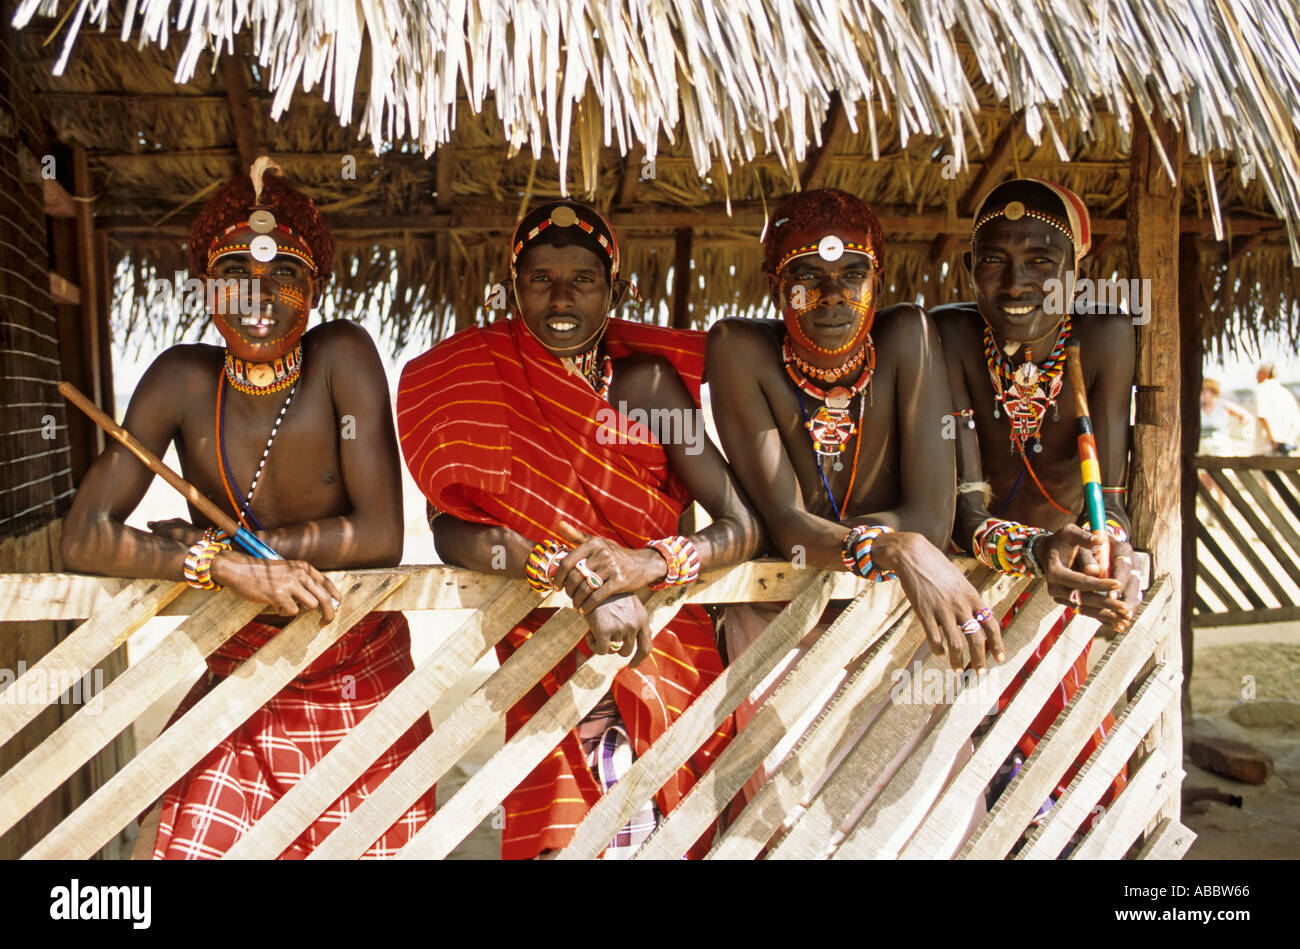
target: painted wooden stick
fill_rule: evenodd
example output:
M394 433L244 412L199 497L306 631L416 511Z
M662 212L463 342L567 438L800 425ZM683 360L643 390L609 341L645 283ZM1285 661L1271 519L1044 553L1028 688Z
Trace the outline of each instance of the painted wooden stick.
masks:
M121 444L151 470L181 494L222 531L228 534L249 553L262 559L279 560L283 558L166 465L139 442L136 438L105 414L71 383L62 380L58 385L60 393Z
M1086 508L1091 529L1101 534L1101 546L1096 552L1098 564L1101 568L1103 577L1109 576L1110 552L1109 536L1105 529L1105 519L1098 452L1093 432L1087 400L1078 342L1072 339L1066 346L1067 370L1071 388L1077 431L1077 442Z

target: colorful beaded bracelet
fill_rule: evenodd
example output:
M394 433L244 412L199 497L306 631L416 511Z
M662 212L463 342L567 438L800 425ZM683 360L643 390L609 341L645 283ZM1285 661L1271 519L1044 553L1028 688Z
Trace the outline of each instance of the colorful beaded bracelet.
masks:
M842 560L848 570L868 580L879 582L897 578L895 573L875 565L872 556L874 543L883 534L893 532L892 528L882 525L860 525L851 529L844 538L842 550Z
M698 579L701 567L700 560L696 547L688 538L679 535L649 541L647 547L655 550L664 557L667 564L667 572L663 580L650 586L651 590L659 591L673 585L682 585L694 582Z
M554 537L535 544L524 567L529 585L538 593L548 593L558 589L555 583L555 577L561 561L573 549Z
M213 580L210 573L213 560L217 553L230 548L229 541L216 539L219 534L209 529L200 540L188 548L184 562L183 571L186 581L194 588L208 590L219 590L223 587Z

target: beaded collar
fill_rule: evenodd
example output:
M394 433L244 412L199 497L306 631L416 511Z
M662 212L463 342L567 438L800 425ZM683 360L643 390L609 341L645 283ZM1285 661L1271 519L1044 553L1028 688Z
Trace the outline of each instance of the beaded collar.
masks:
M270 363L255 363L242 360L228 351L225 355L225 375L232 387L243 393L257 395L269 394L284 390L297 382L302 370L302 348L299 342L292 350Z
M1041 367L1028 360L1014 369L997 344L992 329L986 326L984 332L984 347L986 363L994 391L994 418L1000 417L999 407L1007 412L1010 424L1010 449L1013 453L1018 446L1023 454L1026 442L1032 441L1034 453L1041 452L1041 426L1048 406L1054 409L1054 420L1060 416L1055 404L1063 385L1065 364L1064 351L1071 332L1071 321L1068 314L1060 324L1056 341L1048 358Z

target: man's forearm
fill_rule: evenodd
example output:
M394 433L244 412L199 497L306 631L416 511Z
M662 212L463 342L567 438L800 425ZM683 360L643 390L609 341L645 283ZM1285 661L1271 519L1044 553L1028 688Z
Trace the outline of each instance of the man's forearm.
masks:
M379 527L371 520L352 514L290 525L259 533L261 539L287 560L303 560L322 570L394 566L400 562L402 553L402 533L400 527Z
M105 516L85 523L70 520L65 526L61 547L61 552L65 567L76 572L113 576L176 579L184 579L183 569L187 546L171 539L130 527L124 523Z
M762 550L766 539L760 526L747 530L744 525L732 518L725 516L712 522L702 530L689 537L700 556L701 568L705 570L732 565L752 558Z

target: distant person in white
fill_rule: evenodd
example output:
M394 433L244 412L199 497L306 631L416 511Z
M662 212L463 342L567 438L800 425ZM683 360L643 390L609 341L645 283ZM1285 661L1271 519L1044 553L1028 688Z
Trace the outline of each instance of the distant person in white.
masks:
M1278 455L1290 455L1295 449L1300 436L1300 409L1294 396L1276 380L1275 366L1268 361L1260 365L1257 372L1256 407L1258 436L1262 449Z
M1250 454L1249 440L1252 436L1253 427L1245 428L1254 418L1240 406L1221 397L1221 384L1214 378L1204 378L1201 396L1201 435L1199 453L1203 455L1222 456ZM1235 443L1241 436L1244 427L1247 443L1243 448Z

